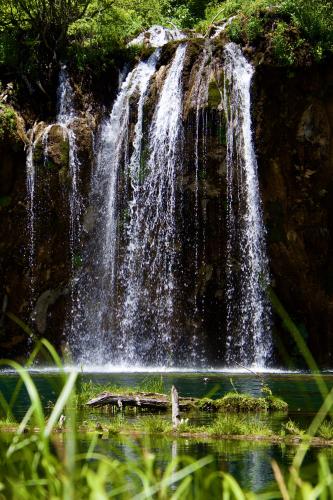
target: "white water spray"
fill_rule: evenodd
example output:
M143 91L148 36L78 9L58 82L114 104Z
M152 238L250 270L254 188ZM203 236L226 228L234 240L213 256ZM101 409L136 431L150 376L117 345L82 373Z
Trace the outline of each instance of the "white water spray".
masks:
M76 117L74 102L74 95L65 66L62 66L60 70L58 92L58 113L56 119L57 123L63 127L64 137L68 137L69 149L69 167L71 180L70 203L70 248L72 263L72 275L74 272L75 262L75 255L79 241L82 228L81 223L82 201L79 189L80 162L78 158L77 149L77 143L75 134L71 126Z
M136 169L132 168L133 188L133 198L130 205L131 218L128 228L128 243L122 277L125 288L125 298L122 310L121 330L122 334L122 346L125 360L132 363L141 364L151 360L155 363L165 362L172 363L173 330L174 306L176 288L175 277L177 233L176 208L176 178L181 169L182 113L183 102L182 81L182 74L187 45L181 43L178 47L167 75L150 125L148 143L149 156L145 163L135 162Z
M33 304L35 284L35 233L36 229L35 224L36 213L35 200L36 176L36 171L34 163L34 132L32 128L31 133L30 142L27 148L26 159L26 179L27 201L28 208L27 213L28 219L27 223L28 237L29 239L27 256L30 280L30 308Z
M114 327L117 302L116 285L118 257L117 253L119 234L119 178L121 174L126 175L130 172L134 176L140 162L141 156L143 118L143 109L150 80L155 71L160 52L158 48L147 61L141 61L127 76L122 85L110 115L103 123L100 132L97 147L97 155L96 168L92 181L92 189L91 202L99 208L96 216L96 232L98 239L95 244L90 250L94 262L92 268L86 274L82 276L80 286L83 291L83 302L76 326L72 341L78 351L79 358L89 362L93 359L103 362L104 358L109 359L119 355L119 340ZM134 131L132 156L128 155L129 141L130 112L132 102L134 98L138 98L136 107L137 117Z
M258 169L252 134L250 89L254 70L244 57L240 48L235 43L228 43L224 50L225 59L224 68L225 81L223 101L227 124L227 155L226 159L228 192L227 193L227 223L228 227L227 256L227 326L228 330L227 349L227 362L231 365L237 362L244 365L265 366L270 359L272 344L270 326L270 310L266 295L266 288L269 282L268 263L266 252L265 237L258 178Z

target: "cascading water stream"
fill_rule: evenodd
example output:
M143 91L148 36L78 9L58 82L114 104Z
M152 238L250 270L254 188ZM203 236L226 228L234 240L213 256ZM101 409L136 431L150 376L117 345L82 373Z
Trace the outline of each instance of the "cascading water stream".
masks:
M191 91L191 100L193 104L194 118L194 173L195 177L194 182L194 276L194 295L193 322L193 332L191 332L191 341L193 345L192 351L193 351L192 357L193 361L196 365L205 360L204 345L196 332L196 330L203 321L203 314L205 306L205 299L203 294L198 295L200 280L202 273L205 268L205 207L200 198L205 191L205 183L201 181L204 176L206 167L205 156L207 113L206 106L208 105L209 91L209 84L212 70L211 61L211 49L210 42L206 41L201 57L200 62L196 70L193 87Z
M26 160L26 179L27 201L28 209L27 213L28 217L27 226L28 231L27 231L29 239L27 256L30 279L30 307L32 307L34 299L35 277L35 216L36 218L35 195L36 173L34 162L34 131L31 130L30 142L27 149Z
M72 262L72 277L74 269L75 250L79 240L81 229L80 225L81 209L81 199L79 193L78 186L80 162L78 161L76 140L74 132L70 127L76 117L73 102L73 93L65 67L61 67L58 90L57 92L58 112L56 119L56 124L60 125L63 129L64 139L68 138L69 148L69 166L71 177L71 186L69 199L70 209L70 233L69 237L70 241L70 250ZM28 254L27 258L28 262L30 277L30 308L33 309L35 305L36 266L37 224L38 226L37 211L37 207L39 183L34 158L36 144L40 142L43 156L44 167L47 168L49 149L49 135L52 128L55 124L49 124L44 129L41 135L34 137L35 133L34 128L31 132L31 138L30 143L27 149L26 164L26 181L28 204L28 222L27 226L29 235ZM72 313L75 309L73 291L72 287ZM34 310L31 317L34 318Z
M258 170L252 134L250 89L254 70L244 57L240 48L235 43L225 45L224 82L223 104L227 123L227 228L228 232L227 251L227 346L227 361L230 366L236 363L265 367L270 358L271 352L270 310L265 290L269 283L268 262L266 253L265 234L259 189Z
M92 181L92 190L91 201L99 208L96 217L96 233L99 237L94 248L90 249L93 254L92 271L82 276L80 285L83 302L80 313L77 317L75 332L71 340L77 355L82 362L90 363L93 361L101 363L105 358L109 361L117 356L119 347L119 340L114 329L115 312L117 300L116 296L117 256L119 215L118 210L119 193L118 193L120 173L134 172L136 165L140 163L141 153L143 118L143 109L146 95L151 78L155 71L160 52L158 48L147 61L141 61L127 76L123 83L110 115L103 123L100 131L97 152L96 168ZM133 146L133 153L129 159L128 155L129 141L128 137L131 100L137 96L137 119L134 131Z
M221 26L218 26L215 32L211 37L211 39L215 39L220 36L220 34L224 32L226 29L233 21L237 16L232 16L224 22Z
M76 117L74 105L74 97L73 92L65 66L61 66L59 78L59 83L57 95L58 101L58 111L56 119L57 123L62 126L64 134L68 138L69 148L69 167L71 179L70 202L70 249L72 264L72 274L74 274L75 260L75 256L81 233L81 220L82 202L79 190L79 184L80 162L78 158L76 138L75 134L71 126Z
M138 156L132 167L133 198L130 204L131 219L127 229L128 241L122 275L125 291L125 298L121 313L122 348L126 362L142 363L153 362L159 364L172 363L174 304L176 288L175 278L177 229L176 214L176 178L181 166L180 148L182 137L182 111L183 105L182 74L187 45L181 43L178 47L162 88L149 130L148 145L148 160L139 163Z
M209 50L205 48L203 53L202 60L199 67L194 86L195 110L195 142L194 149L195 171L195 267L196 283L198 279L199 269L199 217L198 213L199 209L199 163L200 153L199 149L200 137L200 124L202 129L201 133L203 136L205 118L204 107L208 101L209 75L205 69L211 55ZM197 295L195 299L197 303Z
M83 268L79 281L81 301L71 336L71 346L77 360L84 364L112 362L123 365L172 364L170 353L180 340L176 339L174 333L175 269L177 258L176 181L181 169L182 112L183 106L182 74L186 50L186 44L180 44L177 48L171 66L165 71L165 79L159 92L150 125L145 124L144 116L145 104L161 51L158 47L147 61L142 61L129 73L123 82L110 115L101 125L96 146L96 164L92 180L90 206L94 208L93 234L85 258L89 265ZM164 45L171 38L184 38L181 33L155 27L148 32L150 46Z

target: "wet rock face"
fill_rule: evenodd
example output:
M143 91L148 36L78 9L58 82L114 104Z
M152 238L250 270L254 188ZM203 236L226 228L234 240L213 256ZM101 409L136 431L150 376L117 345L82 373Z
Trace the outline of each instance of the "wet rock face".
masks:
M327 64L326 68L318 66L308 69L286 70L269 67L257 68L254 92L254 115L256 122L256 140L265 217L272 279L277 295L298 327L321 366L331 366L332 361L333 279L332 215L333 201L333 91L333 73ZM275 318L276 335L292 357L295 353L288 333L283 330L279 321ZM280 359L285 362L284 354L281 350Z
M5 138L0 144L0 187L0 275L1 279L0 298L0 348L4 355L17 356L26 354L28 341L27 336L6 314L11 313L31 326L37 335L49 338L55 346L59 347L63 340L63 332L70 306L69 294L71 274L71 258L69 248L69 194L72 182L69 161L69 143L67 129L57 124L48 125L44 122L36 123L27 136L23 134L20 120L16 140ZM77 153L82 166L82 177L79 187L84 205L89 185L93 152L92 141L94 123L88 115L84 117L78 117L72 125L79 144ZM35 184L34 228L35 254L33 269L29 267L29 252L28 247L31 236L28 224L28 198L26 182L26 149L31 139L34 143L33 158L36 179ZM32 292L32 277L34 284Z
M16 114L15 126L9 130L5 128L0 141L0 261L0 347L1 353L18 353L17 346L26 342L26 336L6 315L7 311L20 312L24 306L24 298L22 293L25 269L24 264L23 247L24 243L26 210L25 209L23 193L25 184L25 144L28 140L24 132L24 124L22 119Z

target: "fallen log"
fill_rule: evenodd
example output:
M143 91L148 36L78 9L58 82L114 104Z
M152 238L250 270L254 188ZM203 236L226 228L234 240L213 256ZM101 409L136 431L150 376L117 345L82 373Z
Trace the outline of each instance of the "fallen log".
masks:
M133 407L145 409L160 410L169 410L171 407L171 402L169 397L163 394L151 393L139 393L122 395L106 392L104 392L91 399L85 404L91 407L113 406L118 408ZM184 411L189 410L193 405L194 399L190 398L179 398L179 408Z

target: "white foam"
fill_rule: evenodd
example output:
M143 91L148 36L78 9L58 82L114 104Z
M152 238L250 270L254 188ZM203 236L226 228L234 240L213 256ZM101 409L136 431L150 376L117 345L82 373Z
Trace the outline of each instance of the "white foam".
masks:
M159 25L153 25L146 31L140 34L134 39L128 43L128 46L140 45L144 43L151 47L161 47L166 44L170 41L176 40L180 40L186 38L184 34L180 30L176 29L169 29Z

